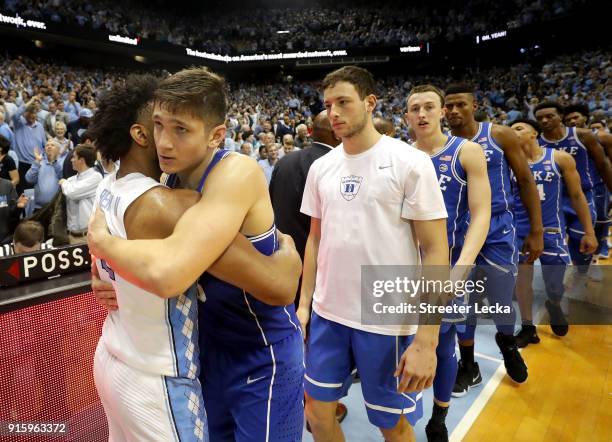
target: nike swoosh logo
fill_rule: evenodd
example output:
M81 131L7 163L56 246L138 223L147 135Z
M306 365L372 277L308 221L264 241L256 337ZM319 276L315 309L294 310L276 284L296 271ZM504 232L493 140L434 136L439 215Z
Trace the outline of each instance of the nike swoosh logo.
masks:
M474 380L472 381L473 383L477 381L478 380L478 376L472 379Z
M251 384L265 378L267 376L258 377L260 378L251 379L250 376L247 379L247 385Z
M504 230L503 233L503 234L507 234L511 232L513 230L511 229L507 230L508 231Z
M379 169L383 169L392 167L392 165L389 165L385 166L379 166Z

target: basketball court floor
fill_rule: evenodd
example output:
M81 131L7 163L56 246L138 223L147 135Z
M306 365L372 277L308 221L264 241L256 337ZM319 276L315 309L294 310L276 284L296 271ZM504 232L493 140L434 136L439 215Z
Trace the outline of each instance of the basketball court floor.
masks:
M506 376L500 351L494 340L495 328L492 324L477 327L475 351L484 382L461 398L453 398L447 419L450 441L488 442L521 441L563 441L612 442L612 326L594 325L570 325L569 334L562 338L555 336L548 325L537 326L541 342L523 349L522 354L529 367L529 378L525 384L516 385ZM379 431L369 424L360 386L357 382L351 388L347 397L342 400L350 410L342 425L346 440L353 442L382 442L383 438ZM606 278L607 282L597 283L590 280L587 286L589 294L600 305L612 306L612 279ZM431 414L432 400L432 388L423 393L424 415L415 428L417 441L426 441L425 426ZM544 292L541 274L536 268L534 290ZM534 306L535 320L547 312L540 302ZM312 442L312 436L304 430L304 442Z

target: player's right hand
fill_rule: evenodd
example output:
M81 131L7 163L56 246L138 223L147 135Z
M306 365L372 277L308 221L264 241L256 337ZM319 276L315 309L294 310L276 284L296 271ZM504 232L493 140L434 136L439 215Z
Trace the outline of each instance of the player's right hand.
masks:
M271 256L280 260L279 265L285 268L285 273L290 276L291 281L295 283L292 293L296 293L298 287L299 279L302 273L302 264L301 259L296 249L295 244L291 236L283 233L277 230L277 236L279 243L279 250Z
M95 257L93 255L91 261L92 262L91 273L91 286L97 301L101 306L106 308L110 311L118 310L118 306L115 292L112 284L100 279Z
M598 247L598 243L597 239L594 234L585 234L582 238L580 244L579 251L583 254L589 255L594 253Z
M302 330L304 341L308 340L307 339L307 325L309 321L310 317L310 309L300 307L300 308L297 309L296 314L300 323Z

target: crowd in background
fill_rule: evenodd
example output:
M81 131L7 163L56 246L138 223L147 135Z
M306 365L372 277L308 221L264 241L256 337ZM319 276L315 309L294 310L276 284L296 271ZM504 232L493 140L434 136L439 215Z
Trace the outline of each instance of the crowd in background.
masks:
M88 198L93 198L91 186L105 174L114 170L115 165L96 158L87 151L76 152L78 146L90 146L86 130L96 109L96 100L112 85L123 80L130 72L111 68L85 68L20 57L0 59L0 177L8 182L0 182L0 218L9 222L0 227L0 242L10 236L18 218L42 212L52 204L70 212L72 194L69 180L83 181L84 175L89 186ZM404 120L405 99L410 89L417 84L430 83L443 87L452 81L469 79L474 86L479 105L478 119L507 124L519 117L533 117L532 110L539 101L554 100L563 105L582 103L588 107L593 117L607 126L612 112L610 96L612 65L609 53L602 51L592 51L579 54L560 56L540 65L522 64L508 68L465 72L453 75L391 76L379 79L378 101L375 116L388 120L394 128L388 133L404 140L409 140L409 128ZM225 148L249 155L258 160L268 179L276 162L284 155L296 149L308 148L313 117L323 109L321 83L292 81L273 83L263 81L257 84L233 83L228 84L230 104L226 121L227 133ZM73 216L82 219L65 228L65 238L77 242L86 227L86 214L78 215L80 206L91 207L90 203L81 202L72 206ZM157 71L158 76L168 75L166 71ZM60 194L67 198L61 202L57 201ZM12 217L5 216L10 210Z
M477 0L466 3L458 0L439 1L434 3L425 1L411 2L409 7L402 1L388 2L382 6L363 1L341 0L333 3L318 1L310 2L304 7L264 7L255 1L239 8L230 8L222 2L213 7L205 4L189 15L180 2L175 6L168 4L161 6L153 2L96 0L89 2L78 0L4 0L5 12L18 13L25 18L98 30L126 36L146 38L226 55L307 50L408 45L420 41L429 41L439 37L449 42L465 36L514 28L563 16L584 5L587 0L506 0L495 2Z

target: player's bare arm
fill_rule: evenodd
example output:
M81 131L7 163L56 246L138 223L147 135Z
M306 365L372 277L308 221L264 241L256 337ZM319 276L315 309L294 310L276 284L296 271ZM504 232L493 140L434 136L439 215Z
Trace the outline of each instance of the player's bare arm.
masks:
M468 202L470 214L470 223L466 235L461 253L457 261L456 266L469 266L473 264L486 239L490 224L491 210L491 190L487 172L487 167L486 158L482 149L478 144L471 142L466 142L461 149L459 156L459 160L467 175L468 197Z
M318 252L321 234L321 220L317 218L311 217L310 229L305 248L304 262L302 280L302 284L300 294L300 302L296 313L301 324L305 340L306 338L306 326L310 318L311 305L316 281L317 261Z
M521 200L528 214L530 222L530 232L524 240L523 251L528 254L528 262L534 262L541 254L544 248L543 241L543 229L540 199L535 183L525 156L520 146L518 138L511 129L503 126L495 125L492 132L494 137L502 148L507 159L508 163L516 178Z
M601 144L597 140L594 134L590 130L577 128L576 130L581 142L583 143L587 150L590 158L592 159L599 174L605 183L608 191L612 191L612 167L606 156L606 154Z
M571 155L563 151L558 150L554 152L554 162L558 165L566 187L568 196L580 222L584 228L585 234L581 240L580 249L581 253L588 254L594 253L598 244L592 224L592 219L586 198L581 187L580 176L577 171L574 159Z
M217 260L233 240L243 226L243 220L250 211L262 212L258 199L263 195L268 196L265 178L255 163L246 158L235 155L221 162L211 173L207 181L207 187L201 199L192 207L186 210L170 236L164 239L151 239L130 241L111 236L107 231L104 219L97 214L92 220L89 232L90 247L95 255L106 260L112 268L129 281L163 297L169 297L182 292ZM268 216L270 225L274 222L271 207ZM243 234L262 233L248 231L249 226L244 226ZM232 182L233 186L227 186L226 182Z
M409 392L416 391L431 387L435 374L437 359L435 351L438 343L439 329L439 321L435 324L420 325L413 341L403 354L396 370L395 376L401 376L398 391L403 392ZM419 248L423 257L422 263L425 269L429 268L444 268L449 266L448 245L446 230L446 219L441 219L422 221L412 221L414 230L419 244Z

